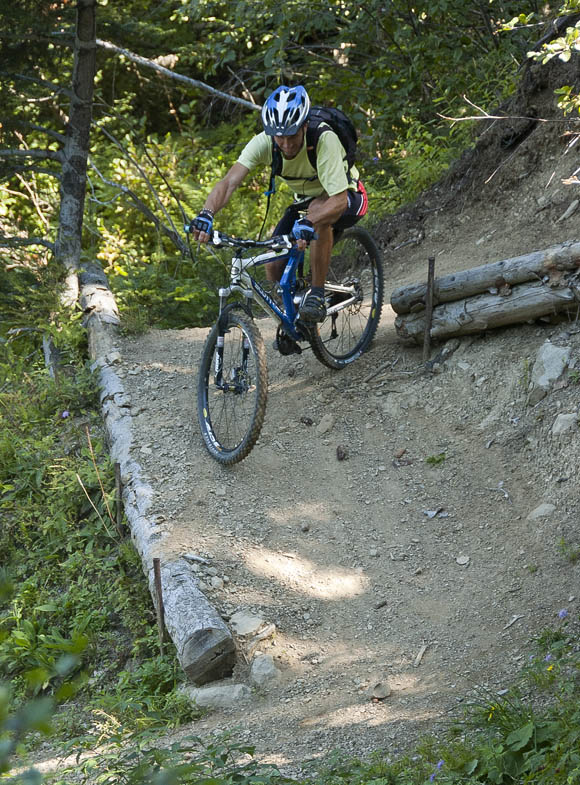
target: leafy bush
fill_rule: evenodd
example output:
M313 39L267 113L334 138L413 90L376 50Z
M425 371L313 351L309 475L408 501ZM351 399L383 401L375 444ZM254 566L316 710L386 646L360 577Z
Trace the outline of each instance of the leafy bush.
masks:
M106 682L91 703L97 711L116 718L126 726L134 723L136 727L143 728L153 727L165 729L178 726L199 717L200 713L186 696L177 689L183 677L174 655L169 656L151 656L141 661L130 664L130 668L121 670L117 675L115 683Z
M122 733L110 739L107 750L84 762L76 769L67 773L74 774L75 781L82 783L93 783L97 781L103 785L186 785L196 783L212 783L216 785L272 785L292 782L283 778L275 768L263 766L252 759L254 747L237 743L227 734L212 741L204 741L197 737L189 737L162 748L154 746L150 735L141 732L128 737ZM67 778L55 780L54 785L67 785Z
M138 556L130 542L125 542L115 527L113 490L115 478L102 438L94 376L81 361L84 333L74 321L58 333L60 354L68 363L54 381L44 367L39 332L26 332L0 344L0 514L4 522L0 534L0 669L13 685L11 703L15 708L30 695L53 695L57 701L82 699L83 709L74 712L74 723L66 718L67 711L57 714L55 726L84 734L92 727L91 711L100 707L123 716L126 724L179 723L193 716L191 708L175 691L181 675L173 652L158 656L154 614ZM136 675L127 673L128 661L137 662Z

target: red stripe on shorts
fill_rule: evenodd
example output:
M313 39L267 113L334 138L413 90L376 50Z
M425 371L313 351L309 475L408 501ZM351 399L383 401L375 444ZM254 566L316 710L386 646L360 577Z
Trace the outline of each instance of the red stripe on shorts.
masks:
M359 180L357 190L362 196L361 206L357 212L357 215L361 217L365 215L368 209L368 198L366 190L361 180Z

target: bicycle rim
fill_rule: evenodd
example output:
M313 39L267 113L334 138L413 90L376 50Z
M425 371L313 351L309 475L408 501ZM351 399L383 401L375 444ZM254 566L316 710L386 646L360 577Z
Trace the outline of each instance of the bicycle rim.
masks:
M262 337L250 317L240 311L232 310L223 319L222 330L217 323L208 337L203 351L199 373L197 406L199 425L205 446L214 459L223 464L229 465L239 462L248 455L259 437L265 415L267 395L267 373L265 349ZM216 372L216 360L220 335L223 331L223 357L221 367L221 375Z
M383 271L380 253L371 235L364 228L356 226L345 231L334 245L325 289L327 309L338 308L334 314L327 316L314 332L311 342L313 352L319 361L331 368L340 369L360 356L369 346L375 335L380 319L383 303ZM333 286L340 287L348 292L333 291Z

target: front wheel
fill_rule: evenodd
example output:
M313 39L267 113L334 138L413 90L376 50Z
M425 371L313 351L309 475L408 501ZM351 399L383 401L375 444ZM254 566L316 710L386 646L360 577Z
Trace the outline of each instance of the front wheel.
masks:
M197 404L199 425L205 446L213 458L222 464L229 465L239 462L247 456L259 438L265 414L267 395L267 370L264 343L260 333L250 317L240 310L233 309L223 314L208 336L201 359L198 382Z
M325 289L327 316L312 332L311 343L314 354L320 362L333 369L340 369L360 356L369 346L375 335L380 319L383 303L384 278L380 251L370 234L363 227L355 226L343 232L334 244Z

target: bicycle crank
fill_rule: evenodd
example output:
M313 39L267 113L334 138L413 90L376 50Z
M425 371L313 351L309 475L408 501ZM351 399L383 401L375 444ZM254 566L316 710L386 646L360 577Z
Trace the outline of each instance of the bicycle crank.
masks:
M299 344L279 327L278 328L276 338L276 345L281 355L287 356L293 354L302 354L302 349Z

